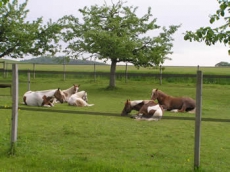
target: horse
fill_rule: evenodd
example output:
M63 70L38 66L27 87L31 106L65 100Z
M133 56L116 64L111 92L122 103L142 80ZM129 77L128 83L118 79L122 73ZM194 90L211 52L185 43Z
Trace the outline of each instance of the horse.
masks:
M138 120L157 121L161 119L163 115L163 107L157 103L153 101L149 101L148 103L143 105L136 116L134 118Z
M132 100L134 101L127 100L121 114L121 116L129 115L127 114L134 110L138 111L137 115L134 117L133 118L140 120L149 120L147 121L156 120L160 120L163 115L163 108L157 103L156 103L152 100Z
M64 94L63 93L60 88L59 88L55 90L51 90L35 91L27 91L23 96L23 101L25 105L32 106L42 106L44 105L44 101L49 100L51 100L52 99L48 97L53 97L55 98L62 103L64 102L65 98Z
M162 91L158 89L153 89L152 92L151 99L153 100L157 100L160 105L162 105L163 108L168 111L181 112L188 112L193 113L195 112L196 104L195 100L189 97L175 97L168 95Z
M80 85L77 85L73 84L73 86L65 90L62 90L63 94L64 92L65 97L65 101L63 102L68 102L68 100L72 94L76 94L74 93L78 92Z
M72 94L68 100L68 104L74 106L84 107L85 106L92 106L95 104L88 104L88 99L87 92L85 91L81 91L79 92L78 92L74 94Z
M42 97L43 101L41 106L49 107L53 107L54 106L53 101L54 101L54 97L53 96L49 97L48 97L45 95Z
M133 110L139 111L143 105L148 103L148 102L152 100L135 100L131 101L127 99L127 102L126 100L125 105L122 111L121 116L125 116L127 115Z

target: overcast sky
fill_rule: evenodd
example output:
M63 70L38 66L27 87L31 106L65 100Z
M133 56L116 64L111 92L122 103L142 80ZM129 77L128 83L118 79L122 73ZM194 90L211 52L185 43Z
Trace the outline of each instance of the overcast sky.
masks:
M169 65L178 66L214 66L217 62L223 61L230 62L230 57L228 54L228 49L229 47L222 44L217 44L214 46L208 46L203 43L192 42L184 41L183 37L185 36L182 34L189 30L194 31L200 27L207 26L215 27L209 23L209 15L214 14L218 8L219 5L216 0L127 0L126 5L131 6L138 7L137 14L141 16L147 13L148 6L152 8L153 18L157 18L157 24L161 26L177 25L181 24L182 25L174 36L173 49L172 47L173 54L168 56L173 59L164 63L165 66ZM30 11L28 15L28 20L35 20L39 17L43 17L44 21L51 19L55 21L63 16L72 14L80 18L81 16L77 9L97 4L98 5L103 5L105 2L109 4L111 3L111 0L46 0L29 0L27 7ZM24 0L19 0L19 2L24 2ZM113 0L114 4L118 0Z

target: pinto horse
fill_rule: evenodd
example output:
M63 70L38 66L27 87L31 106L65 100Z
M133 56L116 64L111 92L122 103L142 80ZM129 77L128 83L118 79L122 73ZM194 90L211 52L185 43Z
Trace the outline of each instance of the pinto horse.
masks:
M148 103L148 102L152 100L132 100L134 101L127 100L125 103L125 105L122 111L121 116L125 116L127 115L133 110L139 111L143 105Z
M68 100L68 104L74 106L84 107L85 106L92 106L95 104L88 104L88 99L87 92L85 91L81 91L79 92L78 92L74 94L72 94Z
M55 90L51 90L35 91L27 91L23 96L23 101L25 105L32 106L44 106L45 104L49 104L49 100L51 104L52 97L53 98L55 98L62 103L64 102L65 98L65 97L62 91L59 88Z
M54 106L53 101L54 101L54 97L52 96L53 97L48 97L45 95L42 97L43 101L41 106L49 107L53 107Z
M157 103L153 101L149 101L148 103L143 105L139 111L136 117L135 118L135 119L142 120L146 120L150 121L154 120L156 121L161 119L163 115L163 107L161 106Z
M134 117L135 119L144 120L149 120L147 121L156 120L160 120L163 115L163 108L157 103L156 103L152 100L132 100L134 101L127 100L123 109L121 115L122 116L128 115L132 110L134 110L138 111L137 115Z
M195 111L196 104L195 100L189 97L176 97L170 96L160 90L156 89L153 89L152 92L151 98L152 100L156 100L156 98L158 102L165 110L169 111L180 112L190 112L194 113Z

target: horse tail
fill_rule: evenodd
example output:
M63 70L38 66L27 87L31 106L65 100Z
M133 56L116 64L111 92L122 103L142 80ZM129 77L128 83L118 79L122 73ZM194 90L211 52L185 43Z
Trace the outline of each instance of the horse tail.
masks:
M85 106L94 106L94 104L88 104Z
M27 105L26 100L26 96L24 96L23 99L24 104Z

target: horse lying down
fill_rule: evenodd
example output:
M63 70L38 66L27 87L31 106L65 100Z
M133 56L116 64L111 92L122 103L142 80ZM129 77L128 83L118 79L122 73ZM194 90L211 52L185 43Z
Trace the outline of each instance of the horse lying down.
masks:
M153 100L157 100L158 102L163 108L164 109L168 111L177 112L186 112L195 113L196 104L195 100L189 97L175 97L168 95L160 90L156 89L153 89L152 92L151 99Z
M76 84L72 84L74 85L72 86L71 87L64 90L62 90L62 91L64 95L64 99L65 97L64 102L68 102L68 100L72 94L76 94L74 93L78 92L80 85ZM59 102L55 97L53 103L59 103Z
M88 102L87 92L85 91L81 91L79 92L78 92L74 94L72 94L68 100L68 104L72 106L77 106L81 107L88 106L92 106L95 104L90 104L86 103Z
M156 103L152 100L135 100L133 101L127 100L123 109L121 115L122 116L128 115L132 110L134 110L138 111L137 115L134 118L138 120L156 121L161 119L163 115L163 108L157 103Z
M54 98L55 98L62 103L63 103L65 98L61 90L59 88L55 90L51 90L35 91L27 91L23 96L23 101L25 105L32 106L46 106L50 107L54 106L53 103Z

